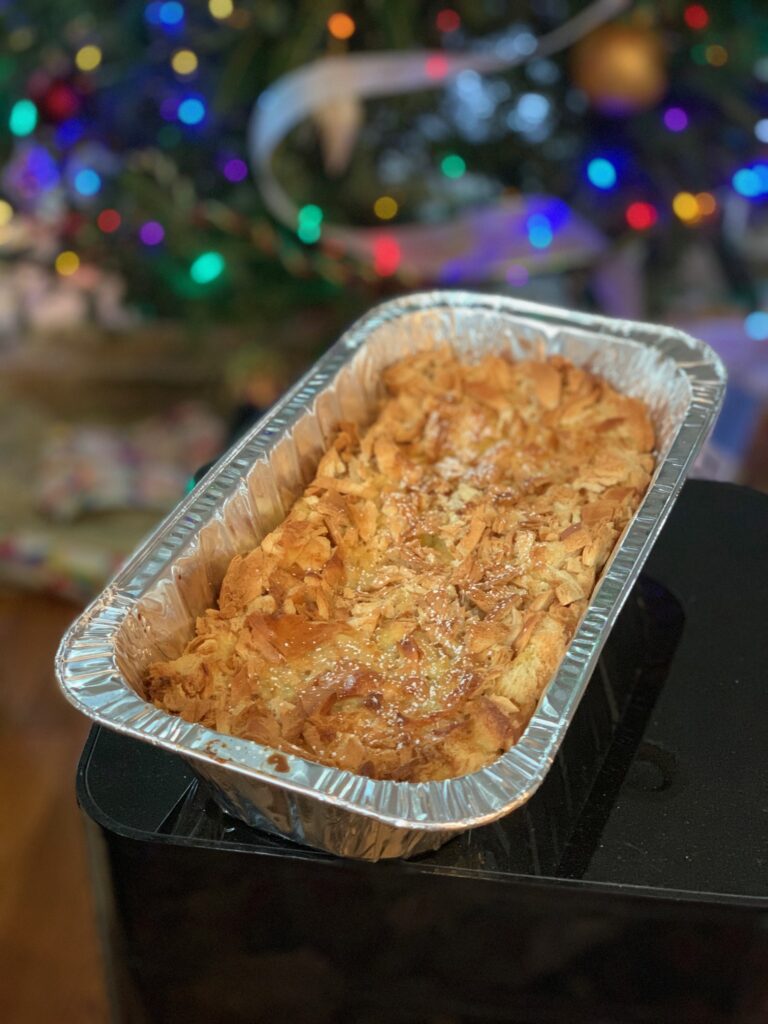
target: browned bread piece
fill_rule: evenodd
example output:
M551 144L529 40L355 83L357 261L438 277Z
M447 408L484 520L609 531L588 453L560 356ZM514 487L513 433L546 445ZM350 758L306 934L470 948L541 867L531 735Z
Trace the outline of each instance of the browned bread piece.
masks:
M416 782L464 775L492 762L518 739L561 659L606 560L641 499L653 468L654 433L645 406L562 358L514 362L496 354L467 365L447 348L403 358L383 373L388 395L374 423L359 440L353 426L343 426L312 481L285 519L255 550L233 559L222 585L218 606L198 618L195 637L177 660L151 665L146 678L147 695L158 707L221 731L375 778Z

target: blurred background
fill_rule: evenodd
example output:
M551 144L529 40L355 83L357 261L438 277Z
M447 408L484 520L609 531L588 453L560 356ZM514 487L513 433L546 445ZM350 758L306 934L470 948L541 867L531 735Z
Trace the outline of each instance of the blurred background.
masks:
M766 485L768 473L760 443L768 319L764 261L768 256L768 10L761 2L584 4L558 0L473 0L448 7L405 0L361 0L339 9L329 0L227 0L106 3L98 0L5 0L2 9L0 173L0 580L82 599L92 595L141 536L182 495L193 468L210 460L255 408L264 409L363 309L392 294L434 285L487 288L547 302L682 325L715 344L732 369L731 412L716 438L708 473ZM273 94L286 74L332 55L343 86L316 105L322 83L304 84L304 95ZM577 25L569 45L538 56L536 39L597 8L591 32ZM266 152L249 151L247 128L254 102L272 85L262 120L272 137ZM397 51L401 96L370 83L379 51ZM485 72L450 62L468 52ZM261 189L250 169L267 162ZM291 202L264 202L277 187Z
M0 955L34 978L51 950L17 938L33 893L42 923L56 905L62 937L81 927L79 969L65 963L58 973L75 1021L103 1019L95 940L87 914L88 888L60 867L63 840L79 872L84 861L74 817L64 829L56 817L61 800L71 801L71 771L84 734L58 702L45 712L52 652L62 628L185 490L195 469L211 460L252 421L362 312L376 302L418 287L473 287L617 316L676 324L709 341L723 356L732 375L724 414L697 472L768 489L768 8L761 0L589 4L566 0L456 0L449 5L406 0L90 0L0 0L0 633L12 650L3 668L4 692L14 694L1 725L0 787L26 823L26 838L0 852L0 864L25 879L26 897L0 899ZM9 1019L34 1019L46 996L39 991ZM36 786L34 799L15 784L20 761Z

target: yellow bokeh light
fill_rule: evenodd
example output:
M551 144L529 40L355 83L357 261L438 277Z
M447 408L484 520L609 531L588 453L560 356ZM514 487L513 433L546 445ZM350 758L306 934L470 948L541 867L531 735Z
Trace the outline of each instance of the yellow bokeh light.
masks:
M354 33L356 28L354 20L347 14L343 12L336 12L329 17L327 21L327 27L330 34L335 38L341 40L349 39Z
M56 258L55 263L55 268L58 273L63 276L70 276L76 272L80 265L80 260L77 254L70 250L61 252Z
M189 75L196 71L198 64L198 59L195 53L188 49L180 49L174 53L171 59L171 65L174 71L180 75Z
M723 66L728 60L728 52L724 47L718 44L714 44L706 47L705 54L705 58L710 65L717 67Z
M232 0L209 0L208 7L210 14L217 19L226 19L232 15L234 8Z
M0 200L0 227L8 224L13 216L13 208L6 200Z
M30 47L34 41L35 36L33 30L28 26L22 26L11 31L7 38L7 42L10 49L14 51L22 51Z
M699 212L702 216L709 216L715 213L717 209L717 201L711 193L703 192L696 195L696 199Z
M98 46L90 44L82 47L78 50L75 56L75 62L78 69L85 72L93 71L102 63L102 51Z
M681 220L687 223L692 223L700 218L701 214L698 200L694 195L688 192L680 192L674 197L672 205L675 215Z
M375 215L380 219L385 220L389 220L395 217L399 208L397 201L390 196L385 195L379 197L375 202L373 207Z

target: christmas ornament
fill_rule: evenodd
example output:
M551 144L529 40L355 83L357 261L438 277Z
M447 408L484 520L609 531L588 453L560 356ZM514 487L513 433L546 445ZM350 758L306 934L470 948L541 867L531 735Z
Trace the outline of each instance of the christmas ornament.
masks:
M348 95L338 97L313 111L312 118L320 136L325 172L331 176L337 176L343 173L348 166L363 120L363 107L358 97L351 91Z
M469 211L443 224L417 224L379 228L352 228L324 222L323 211L313 203L299 209L275 178L271 165L273 153L286 134L306 117L331 108L340 101L360 103L365 97L393 95L441 87L445 80L463 73L486 74L543 59L570 46L626 7L626 0L597 0L538 40L528 31L520 31L515 45L457 53L421 50L401 52L356 53L329 57L297 69L277 80L257 99L249 127L249 154L265 203L276 218L297 233L300 240L361 262L382 278L398 274L410 282L428 281L446 283L498 280L514 281L523 269L550 270L589 264L605 249L602 235L563 203L548 196L511 196ZM347 107L347 123L335 139L341 157L351 153L353 116ZM459 155L442 170L447 177L463 178L466 168Z
M660 36L653 28L639 25L611 24L601 26L574 45L571 58L572 79L575 85L584 92L593 106L604 114L622 116L653 107L663 96L667 87L664 47Z

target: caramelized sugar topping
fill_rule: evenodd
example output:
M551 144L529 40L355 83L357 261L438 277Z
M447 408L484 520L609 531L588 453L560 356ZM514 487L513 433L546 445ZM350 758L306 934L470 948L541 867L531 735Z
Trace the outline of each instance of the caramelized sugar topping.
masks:
M515 362L494 354L465 365L447 348L403 358L383 373L388 395L374 424L359 438L353 425L343 425L312 481L285 519L255 550L233 559L222 585L218 606L198 618L195 636L179 659L150 666L147 695L158 706L209 727L375 778L416 781L459 776L489 764L518 739L557 666L616 540L638 506L653 470L653 431L643 403L617 393L608 383L560 358Z

